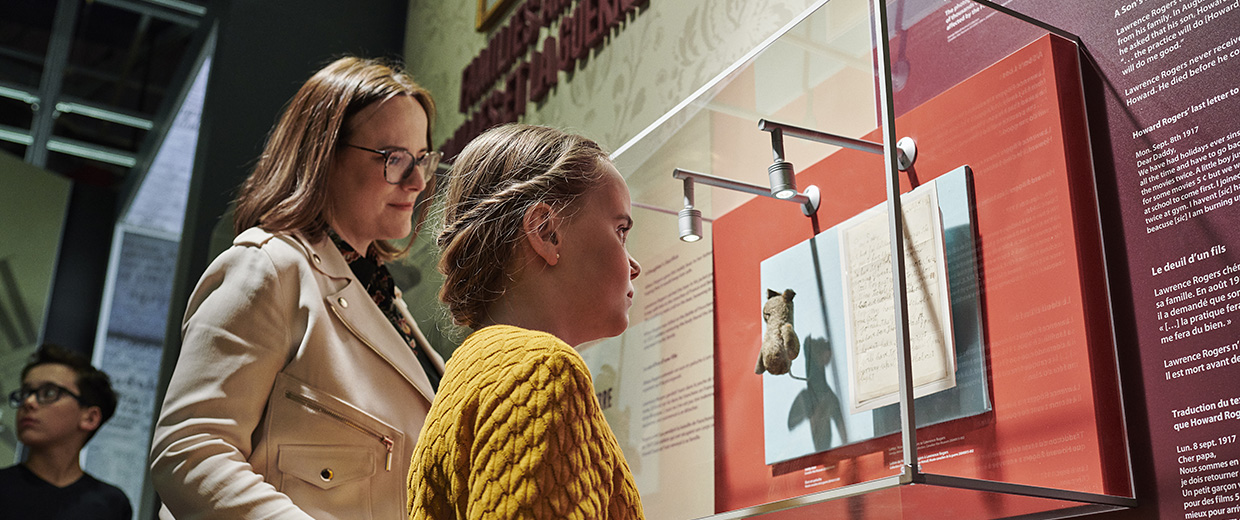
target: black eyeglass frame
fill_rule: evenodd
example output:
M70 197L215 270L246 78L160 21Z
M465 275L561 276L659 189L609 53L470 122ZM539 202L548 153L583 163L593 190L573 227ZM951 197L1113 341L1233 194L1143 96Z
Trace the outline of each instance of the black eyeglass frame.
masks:
M62 386L52 383L45 383L35 388L21 388L10 393L8 397L10 407L15 409L20 408L31 395L34 395L38 404L42 405L46 405L57 402L65 395L72 397L81 405L85 405L80 395Z
M344 143L345 146L381 155L384 159L384 168L383 177L386 182L393 185L399 185L406 181L417 167L422 167L422 178L424 182L429 184L433 178L439 163L442 159L442 153L438 151L429 151L420 158L413 157L413 153L403 149L393 150L382 150L359 146L349 143ZM410 158L410 166L403 172L398 180L394 182L388 176L388 164L391 160L391 156L398 153L407 154Z

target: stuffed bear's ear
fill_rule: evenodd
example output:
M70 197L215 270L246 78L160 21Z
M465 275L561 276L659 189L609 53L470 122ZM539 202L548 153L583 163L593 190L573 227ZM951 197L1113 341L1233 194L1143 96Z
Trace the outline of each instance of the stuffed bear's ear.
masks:
M791 301L794 297L796 293L791 289L786 289L783 294L785 300Z
M769 289L767 289L767 297L768 299L779 295L779 293L773 290Z

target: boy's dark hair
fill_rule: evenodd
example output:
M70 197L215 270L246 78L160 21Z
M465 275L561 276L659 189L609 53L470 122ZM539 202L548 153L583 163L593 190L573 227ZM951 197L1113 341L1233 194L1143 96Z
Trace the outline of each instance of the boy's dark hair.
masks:
M70 368L76 373L81 404L85 407L95 406L100 407L101 415L100 427L110 419L117 408L118 396L111 386L110 379L107 374L94 367L86 358L76 353L53 344L44 344L35 351L22 371L21 377L24 381L27 374L33 367L46 364L60 364Z

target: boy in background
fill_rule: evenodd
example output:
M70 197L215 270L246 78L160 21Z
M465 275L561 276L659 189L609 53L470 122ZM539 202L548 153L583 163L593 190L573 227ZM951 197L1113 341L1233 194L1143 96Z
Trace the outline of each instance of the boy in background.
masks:
M24 519L80 519L129 520L132 515L131 505L122 491L85 473L80 466L80 452L92 436L115 412L118 400L107 375L76 354L53 345L42 345L22 370L22 387L9 395L9 405L16 409L16 425L18 438L28 449L29 454L25 462L0 470L0 512Z

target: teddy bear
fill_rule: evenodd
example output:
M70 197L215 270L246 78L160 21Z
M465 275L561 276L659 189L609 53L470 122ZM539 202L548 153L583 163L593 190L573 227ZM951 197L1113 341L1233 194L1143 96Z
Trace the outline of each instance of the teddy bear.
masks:
M755 370L755 374L762 374L765 370L773 375L781 375L789 372L791 363L800 353L800 343L792 324L793 300L795 293L792 289L787 289L782 293L767 289L767 300L763 306L763 316L766 326Z

